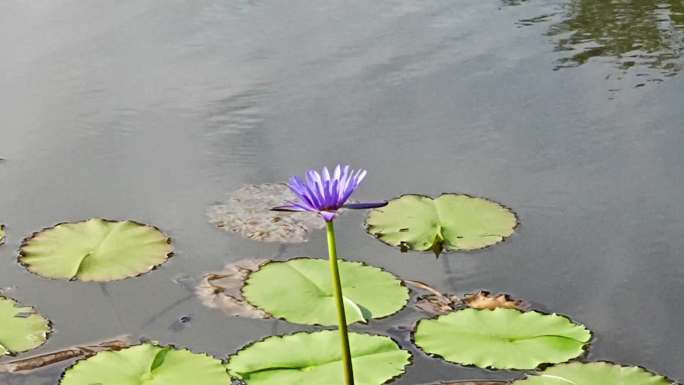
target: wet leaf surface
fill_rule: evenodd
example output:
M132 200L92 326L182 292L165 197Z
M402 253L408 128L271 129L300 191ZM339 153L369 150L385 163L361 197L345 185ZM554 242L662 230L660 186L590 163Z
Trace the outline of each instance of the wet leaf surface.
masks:
M388 245L399 247L403 251L431 251L438 256L444 251L466 251L484 248L502 241L513 233L518 224L515 214L509 209L495 202L482 198L459 194L444 194L436 198L420 195L404 195L390 201L387 206L370 211L366 220L367 232Z
M540 372L531 374L525 379L515 381L510 385L624 385L671 385L672 383L664 377L649 372L643 368L632 366L622 366L606 362L592 362L586 363L575 362L566 364L553 366Z
M227 231L236 233L246 238L266 242L293 243L302 243L307 241L310 231L324 228L325 222L317 214L305 212L291 212L271 211L273 207L282 205L287 201L296 199L295 195L291 192L286 184L278 183L271 184L247 185L230 194L226 203L212 206L208 209L207 214L211 223Z
M250 385L283 385L287 384L306 385L343 385L341 354L339 347L339 334L335 331L320 331L311 333L298 333L290 335L269 337L246 347L231 357L227 363L228 373ZM383 336L354 333L350 333L350 342L356 385L381 385L404 373L405 368L410 362L410 353L402 349L390 338Z
M554 314L545 314L534 311L524 312L512 309L498 308L494 310L483 310L468 308L450 313L434 319L422 320L417 324L414 336L415 344L428 354L440 357L450 362L484 368L507 369L533 369L542 364L551 364L564 362L581 355L591 338L591 334L584 326L577 324L562 316Z
M195 289L195 293L203 304L208 307L221 310L228 315L249 318L272 318L269 314L249 304L243 297L242 290L245 281L252 272L256 271L262 266L271 261L267 259L250 258L227 264L223 270L205 274L200 282Z
M33 356L0 363L0 372L27 374L33 373L35 371L53 365L77 358L88 357L102 351L115 350L120 350L129 346L129 342L128 337L123 336L117 338L96 343L72 346L67 348L48 353L45 353Z
M283 262L269 262L249 276L243 289L243 294L247 301L277 318L281 318L294 323L324 325L337 325L337 314L333 294L328 261L323 259L298 258ZM399 311L408 303L409 291L397 277L379 268L352 261L338 261L344 297L345 309L348 323L363 322L375 318L387 317Z
M229 385L229 377L221 361L208 355L195 353L185 349L177 349L173 347L163 347L146 343L116 351L105 351L78 362L64 373L59 385L186 385L190 384L205 385Z
M166 261L172 253L173 249L169 238L157 228L131 221L114 221L95 218L86 221L71 223L63 223L41 231L24 240L20 251L19 262L32 272L45 278L105 282L137 276L147 272Z
M39 314L32 308L19 305L15 300L5 297L0 296L0 357L27 351L41 346L47 339L50 329L50 322L45 318Z

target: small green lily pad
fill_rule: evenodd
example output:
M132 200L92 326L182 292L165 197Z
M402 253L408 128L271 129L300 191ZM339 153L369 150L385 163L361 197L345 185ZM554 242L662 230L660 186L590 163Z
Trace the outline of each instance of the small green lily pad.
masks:
M46 278L106 282L136 276L147 272L166 261L170 256L173 249L170 243L170 239L157 228L131 221L113 221L96 218L76 223L63 223L34 234L23 242L20 252L19 262L32 272Z
M387 206L370 211L366 220L367 232L388 245L400 247L402 251L433 251L437 256L444 250L456 251L481 249L500 242L512 234L518 223L516 216L511 210L495 202L482 198L459 194L444 194L436 198L420 195L404 195L389 202Z
M576 324L565 317L554 314L545 314L534 311L523 312L515 309L498 308L493 310L467 309L457 311L432 319L419 321L415 331L414 339L417 346L427 353L438 356L450 362L466 365L473 365L483 368L508 369L533 369L542 364L552 364L564 362L580 356L592 335L584 326Z
M511 385L626 385L671 385L672 383L662 376L653 374L639 367L618 365L606 362L593 362L587 363L574 362L566 364L553 366L548 368L541 372L529 375L527 378L513 382Z
M243 289L244 296L249 303L277 318L281 318L294 323L324 325L337 325L337 319L328 261L320 259L300 258L282 262L269 262L249 276ZM401 310L408 303L409 291L398 278L383 270L357 262L338 261L348 323L364 322L374 318L386 317Z
M231 357L227 364L228 371L234 377L243 381L248 385L343 385L341 354L338 331L322 331L311 333L300 333L284 336L269 337L246 347ZM354 333L349 333L355 385L381 385L402 374L410 361L410 353L402 349L390 338L382 336Z
M117 351L105 351L78 362L64 373L59 385L188 385L192 384L201 385L227 385L230 381L229 377L220 360L207 355L194 353L184 349L176 349L172 347L163 347L146 343Z
M9 355L27 351L41 346L47 339L48 334L50 330L50 325L49 321L36 312L33 308L20 306L12 299L0 296L0 356Z

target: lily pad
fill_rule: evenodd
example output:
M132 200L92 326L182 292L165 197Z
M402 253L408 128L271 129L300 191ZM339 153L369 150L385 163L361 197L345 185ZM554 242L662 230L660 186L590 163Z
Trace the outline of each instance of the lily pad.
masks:
M195 293L203 304L208 307L222 310L226 315L248 318L253 318L260 319L271 318L270 315L246 302L242 294L245 279L253 272L258 270L261 266L271 261L264 259L251 258L237 261L226 265L223 270L206 274L195 289Z
M498 308L493 310L465 309L453 312L434 319L419 321L414 336L415 343L426 353L438 356L450 362L484 368L507 369L533 369L542 364L553 364L567 361L583 354L585 346L591 340L591 334L584 326L576 324L565 317L554 314L545 314L534 311L524 312L513 309Z
M103 351L91 357L78 362L64 373L59 385L186 385L190 384L205 385L225 385L230 383L229 377L221 361L207 355L194 353L184 349L176 349L172 347L163 347L146 343L117 351Z
M42 345L47 339L48 334L50 330L50 325L49 321L36 312L33 308L20 306L12 299L0 296L0 357L6 355L10 355L34 349Z
M337 319L328 261L320 259L300 258L282 262L271 262L263 266L258 271L251 274L243 289L243 293L248 302L277 318L281 318L294 323L324 325L337 325ZM357 262L339 261L339 266L346 313L348 323L365 322L373 318L382 318L396 313L405 306L409 298L409 292L399 279L384 270Z
M594 362L586 363L574 362L566 364L553 366L548 368L541 372L529 375L527 378L513 382L512 385L566 385L570 384L575 385L671 385L672 383L662 376L653 374L639 367L629 366L622 366L606 362Z
M282 205L287 201L297 200L286 184L278 183L247 185L231 193L226 204L218 204L210 207L207 212L211 223L227 231L237 233L246 238L266 242L293 243L300 243L307 242L310 231L323 228L325 223L318 214L306 212L290 212L272 211L273 207Z
M5 226L2 224L0 224L0 245L3 245L5 242Z
M166 261L170 256L173 249L170 243L170 239L157 228L131 221L113 221L97 218L75 223L63 223L34 234L22 243L19 260L29 271L47 278L106 282L136 276L147 272Z
M436 198L420 195L404 195L390 201L387 206L371 210L366 220L367 232L388 245L400 247L402 251L433 251L437 256L444 250L456 251L481 249L500 242L512 234L518 223L516 215L509 209L495 202L482 198L459 194L444 194Z
M228 371L234 377L243 381L248 385L343 385L341 353L339 345L339 334L335 331L322 331L311 333L300 333L284 336L269 337L246 347L231 357L227 364ZM402 349L390 338L382 336L354 333L349 333L355 385L381 385L402 374L410 362L411 354Z

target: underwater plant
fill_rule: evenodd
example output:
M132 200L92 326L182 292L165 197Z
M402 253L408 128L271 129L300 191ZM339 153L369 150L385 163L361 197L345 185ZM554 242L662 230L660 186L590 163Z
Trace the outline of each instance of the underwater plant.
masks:
M333 221L341 208L358 209L367 209L385 206L388 202L356 203L346 203L368 173L364 169L354 170L348 165L344 166L337 165L331 173L325 166L320 173L315 170L309 170L303 180L296 176L292 177L288 185L297 198L297 201L288 201L285 205L273 208L277 211L312 212L320 214L326 223L330 270L337 313L338 329L340 336L345 384L350 385L354 384L353 370L345 310L337 257L336 241Z

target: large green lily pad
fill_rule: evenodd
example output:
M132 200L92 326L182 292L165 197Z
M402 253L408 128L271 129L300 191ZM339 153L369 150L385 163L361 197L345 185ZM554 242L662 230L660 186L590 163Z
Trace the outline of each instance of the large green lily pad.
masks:
M105 282L136 276L151 270L168 259L173 249L170 243L170 239L157 228L131 221L112 221L97 218L75 223L63 223L34 234L23 242L18 260L30 271L47 278Z
M36 312L33 308L20 306L14 300L0 296L0 356L8 355L27 351L38 347L46 341L50 329L50 325L49 321Z
M586 363L575 362L566 364L553 366L541 372L533 374L524 379L513 382L512 385L624 385L671 385L672 383L662 376L653 374L639 367L627 366L622 366L606 362L594 362Z
M582 355L585 345L591 340L591 334L584 326L576 324L565 317L554 314L549 315L533 311L525 312L513 309L499 308L492 310L466 309L457 311L432 319L419 321L414 334L415 343L427 353L441 357L448 361L464 365L473 365L483 368L510 369L532 369L542 364L550 364L564 362Z
M105 351L78 362L64 373L59 385L210 385L229 385L229 377L221 361L207 355L194 353L184 349L182 350L149 344L142 344L118 351Z
M277 318L281 318L294 323L325 325L337 325L337 320L328 261L320 259L300 258L282 262L270 262L249 276L243 289L244 296L248 302ZM364 322L370 319L386 317L402 309L409 300L409 291L395 276L378 268L356 262L338 261L344 298L345 308L348 323Z
M366 228L369 233L383 242L392 246L400 247L402 251L432 251L438 255L444 250L458 251L479 249L496 244L512 234L518 223L515 214L509 209L499 204L486 199L458 194L444 194L436 198L420 195L404 195L389 202L387 206L370 211L366 220Z
M229 373L236 378L243 380L248 385L343 385L342 366L338 331L321 331L312 333L299 333L291 335L270 337L248 346L230 358L227 365ZM381 385L402 374L410 361L410 353L402 349L388 337L354 333L350 333L350 344L356 385Z

